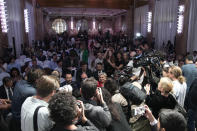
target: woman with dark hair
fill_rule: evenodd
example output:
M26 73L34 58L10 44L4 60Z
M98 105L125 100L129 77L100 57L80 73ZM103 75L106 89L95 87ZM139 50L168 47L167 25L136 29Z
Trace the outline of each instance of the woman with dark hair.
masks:
M15 85L18 81L22 79L22 78L18 69L16 68L12 68L10 72L10 75L13 81L13 85Z
M117 103L118 103L123 107L125 107L123 108L127 107L128 104L127 101L122 95L119 91L118 89L118 85L116 81L111 78L108 78L105 82L104 86L106 90L107 89L109 91L112 96L112 102Z
M108 48L104 55L104 69L107 74L108 77L112 77L111 76L114 72L116 67L114 53L113 55L113 50Z
M128 123L124 114L120 105L121 104L115 103L113 103L111 99L111 94L104 88L102 88L102 90L103 98L109 108L110 112L112 116L112 121L111 123L107 129L107 131L131 131L131 129Z
M124 67L128 65L127 64L129 63L129 56L127 52L124 52L123 55L123 65Z
M118 52L116 55L116 59L115 63L116 67L116 70L121 70L123 67L123 60L122 53Z

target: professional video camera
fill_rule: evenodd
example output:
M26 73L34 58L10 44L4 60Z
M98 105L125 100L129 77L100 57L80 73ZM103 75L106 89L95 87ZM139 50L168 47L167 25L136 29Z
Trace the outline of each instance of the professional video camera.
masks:
M162 71L162 66L160 62L162 58L163 60L163 55L159 52L155 51L151 51L147 53L145 53L140 57L134 59L133 66L134 68L143 67L145 69L146 73L146 81L143 85L147 84L148 83L152 85L156 88L157 85L162 74L161 75Z
M132 71L132 67L126 66L128 67L126 67L122 70L121 71L119 70L115 71L112 77L116 80L117 80L117 81L119 85L120 86L121 86L125 83L128 82L132 82L130 78L133 76Z
M160 56L162 55L158 53L160 52L150 51L152 52L145 53L141 56L137 58L134 58L134 60L133 67L135 68L139 67L152 66L161 66L160 64L160 60L162 56Z

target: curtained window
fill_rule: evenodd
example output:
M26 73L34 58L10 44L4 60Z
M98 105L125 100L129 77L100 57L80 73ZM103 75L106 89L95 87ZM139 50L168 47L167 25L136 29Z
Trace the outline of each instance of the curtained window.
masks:
M149 8L149 6L147 5L145 6L143 6L135 9L135 13L134 24L134 31L135 35L136 33L140 33L144 36L146 37L147 35L147 15Z
M163 43L166 45L169 39L173 44L175 39L177 28L177 24L178 6L178 0L159 0L161 1L156 1L155 6L154 16L153 33L153 37L155 37L155 48L158 49L164 49L163 46L164 46Z
M13 40L15 41L16 55L19 56L21 52L21 44L24 43L23 32L24 24L24 20L22 18L21 7L22 9L21 4L22 6L21 1L22 0L6 0L6 4L8 12L8 29L9 27L8 34L8 39L9 47L14 48L13 45Z
M197 50L197 36L196 38L197 30L197 0L190 0L190 8L189 21L188 34L187 49L188 52L195 51Z

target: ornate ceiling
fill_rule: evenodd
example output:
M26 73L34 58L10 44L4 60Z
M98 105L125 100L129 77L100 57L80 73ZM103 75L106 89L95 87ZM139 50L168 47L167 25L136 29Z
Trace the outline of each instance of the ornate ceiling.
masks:
M100 17L109 17L125 13L128 11L124 9L109 9L93 8L58 8L50 7L48 8L44 8L44 11L48 13L51 16L86 16L95 17L93 16Z
M150 0L36 0L37 2L37 6L41 7L48 15L53 16L85 16L108 17L117 15L125 13L130 7L131 6L135 5L136 7L148 4L148 1Z
M136 6L140 6L148 3L149 0L36 0L41 7L50 7L67 8L99 8L116 9L129 9L129 7L135 3L136 3Z

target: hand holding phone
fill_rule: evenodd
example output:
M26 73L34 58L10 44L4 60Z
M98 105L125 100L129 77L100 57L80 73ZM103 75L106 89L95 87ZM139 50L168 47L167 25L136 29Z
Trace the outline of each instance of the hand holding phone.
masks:
M102 92L102 90L99 86L97 89L97 98L102 105L104 102Z

